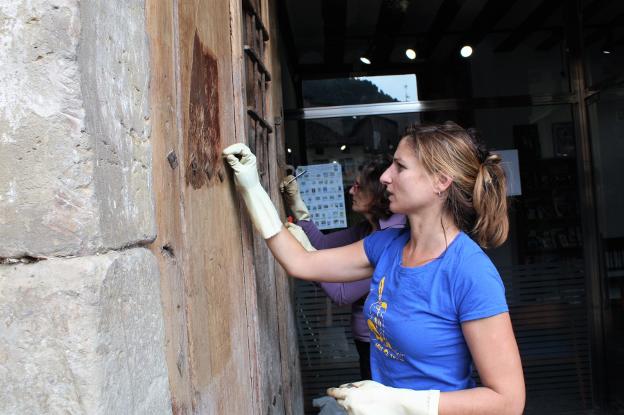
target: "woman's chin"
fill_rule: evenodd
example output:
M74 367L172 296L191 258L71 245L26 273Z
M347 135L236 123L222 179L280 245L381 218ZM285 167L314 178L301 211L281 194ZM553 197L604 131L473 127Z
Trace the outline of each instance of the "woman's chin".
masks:
M405 213L395 202L394 204L391 200L388 207L391 212L397 214L403 214Z

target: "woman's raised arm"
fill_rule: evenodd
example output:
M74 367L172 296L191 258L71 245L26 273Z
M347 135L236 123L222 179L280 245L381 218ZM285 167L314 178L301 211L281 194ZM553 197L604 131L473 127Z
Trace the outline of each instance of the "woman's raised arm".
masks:
M285 269L289 275L302 279L324 282L347 282L360 280L371 276L373 269L365 253L362 240L346 246L310 252L306 251L301 245L287 230L283 230L273 237L267 239L268 246L278 261Z
M290 275L303 279L328 282L343 282L354 281L370 277L373 269L365 253L362 241L343 247L311 252L306 251L301 245L283 226L276 209L265 190L261 187L256 166L256 158L247 146L241 143L237 143L226 148L223 152L224 157L234 172L235 182L240 195L244 202L253 224L267 242L270 249L278 261Z

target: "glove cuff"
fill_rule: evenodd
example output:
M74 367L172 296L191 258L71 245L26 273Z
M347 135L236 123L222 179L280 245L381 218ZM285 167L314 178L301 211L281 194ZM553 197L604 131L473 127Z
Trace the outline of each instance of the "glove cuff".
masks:
M440 392L439 390L421 390L399 389L394 389L399 395L399 400L402 404L404 410L404 414L409 415L438 415L438 411Z
M255 186L240 189L240 190L251 220L255 227L264 239L268 239L280 232L282 228L282 222L272 201L269 196L258 182Z
M307 220L307 221L311 220L311 216L304 202L298 193L293 199L291 204L290 209L294 218L298 221L303 220Z

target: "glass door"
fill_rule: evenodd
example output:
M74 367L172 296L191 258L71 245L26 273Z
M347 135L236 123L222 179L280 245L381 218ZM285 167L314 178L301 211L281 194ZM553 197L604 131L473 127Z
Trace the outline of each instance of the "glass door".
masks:
M516 173L521 185L511 198L509 239L503 246L486 252L497 266L504 281L511 315L522 356L527 387L526 414L558 413L592 408L593 397L583 251L577 165L572 110L570 104L473 108L450 105L448 109L435 108L403 113L393 112L397 105L392 103L386 107L380 105L375 113L365 113L370 109L360 106L337 107L321 116L287 121L287 155L290 165L336 163L342 167L346 206L350 205L348 191L361 164L381 153L392 154L405 128L412 123L455 121L466 128L473 127L490 150L513 153L519 158L508 173ZM313 283L298 282L296 288L303 384L307 402L328 387L357 375L357 354L350 341L349 308L333 306ZM349 226L361 219L348 212Z

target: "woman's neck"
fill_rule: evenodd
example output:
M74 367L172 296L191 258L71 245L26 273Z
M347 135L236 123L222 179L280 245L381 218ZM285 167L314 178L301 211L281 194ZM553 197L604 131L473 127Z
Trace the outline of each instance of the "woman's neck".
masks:
M441 215L439 211L428 214L419 214L409 215L408 218L410 225L410 239L406 245L404 255L414 258L429 257L433 258L442 254L449 244L458 234L459 230L449 215Z

